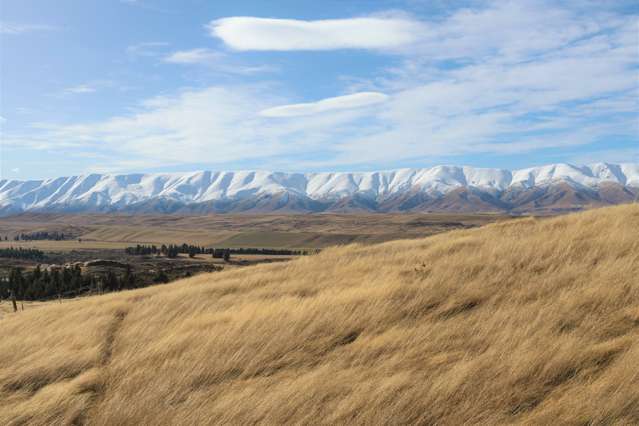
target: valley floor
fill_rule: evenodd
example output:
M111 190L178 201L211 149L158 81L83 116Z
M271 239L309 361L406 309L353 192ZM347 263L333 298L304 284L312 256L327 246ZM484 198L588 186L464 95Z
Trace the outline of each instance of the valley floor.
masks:
M303 248L322 248L339 244L359 243L377 243L391 240L422 237L449 230L474 227L509 218L505 215L489 214L429 214L273 214L251 215L246 214L226 215L136 215L102 214L73 215L61 214L26 214L0 218L0 240L0 247L13 246L35 247L44 250L120 249L135 244L179 244L186 243L206 246L229 247ZM17 234L43 231L63 233L70 238L65 241L13 241Z

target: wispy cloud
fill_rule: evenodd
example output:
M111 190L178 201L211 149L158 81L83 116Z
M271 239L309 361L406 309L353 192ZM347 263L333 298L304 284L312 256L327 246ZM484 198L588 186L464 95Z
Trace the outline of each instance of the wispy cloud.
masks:
M276 50L280 51L295 50L367 49L390 49L407 45L415 41L416 33L420 32L421 24L408 18L390 17L370 17L309 21L286 19L274 19L251 17L230 17L212 21L208 26L210 33L221 39L230 47L237 50Z
M634 148L624 149L607 149L597 150L592 152L569 155L567 160L571 163L576 164L587 164L599 162L622 163L635 163L639 164L639 146Z
M206 48L196 48L196 49L177 51L170 54L164 58L165 62L180 64L209 64L219 60L224 56L220 53Z
M64 95L75 95L88 94L96 92L101 89L112 87L114 83L109 80L98 80L89 82L65 88L61 94Z
M52 25L36 24L10 23L11 22L0 22L0 34L11 35L19 35L27 33L47 31L53 31L58 30L61 28Z
M379 132L353 140L340 141L332 147L339 152L332 161L341 164L384 162L390 156L400 159L480 153L509 154L590 144L611 136L637 138L639 134L635 118L639 112L637 73L639 58L637 54L636 23L633 17L594 13L579 15L547 3L527 1L518 3L496 2L484 9L464 9L437 23L433 23L401 65L390 69L388 75L365 84L358 80L357 86L394 94L377 117Z
M186 65L200 65L205 66L214 71L230 74L245 74L243 75L277 71L277 67L270 65L250 65L239 61L226 55L225 53L206 48L195 48L195 49L176 51L164 57L163 61L167 63Z
M136 57L150 57L159 56L164 54L166 49L170 44L166 42L159 42L156 41L152 42L143 42L130 45L126 47L126 52L129 56Z
M174 13L175 11L158 6L153 0L120 0L120 3L130 6L132 6L147 10L154 12L165 13Z
M97 89L95 87L87 85L80 85L71 87L65 89L65 93L74 94L94 93Z
M4 141L7 146L37 149L65 149L75 152L88 152L98 148L111 151L111 166L122 168L122 158L155 167L202 162L204 152L216 153L205 160L217 163L291 155L301 155L354 132L360 132L350 126L352 122L366 115L365 109L337 110L314 116L306 116L277 125L270 124L271 119L259 115L268 105L279 104L283 102L266 87L237 86L233 87L211 87L199 90L188 90L174 96L154 97L143 102L131 114L115 117L105 121L70 125L61 125L53 123L38 123L33 125L33 132L26 135L8 135ZM303 134L308 135L292 145L291 139ZM108 161L102 160L101 165L109 166Z
M308 103L292 104L273 107L260 111L260 115L266 117L295 117L348 109L360 108L381 103L387 100L388 96L382 93L374 92L363 92L353 94L323 99L319 101Z

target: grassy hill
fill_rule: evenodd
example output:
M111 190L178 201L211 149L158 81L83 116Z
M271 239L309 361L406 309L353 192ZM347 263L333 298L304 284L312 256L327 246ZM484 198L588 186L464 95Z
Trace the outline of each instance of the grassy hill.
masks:
M415 423L426 424L497 423L556 424L639 424L639 205L625 205L550 219L524 219L442 234L420 240L398 241L372 246L343 246L284 264L273 264L195 277L175 284L35 308L0 319L0 424L239 424L266 423L346 424Z

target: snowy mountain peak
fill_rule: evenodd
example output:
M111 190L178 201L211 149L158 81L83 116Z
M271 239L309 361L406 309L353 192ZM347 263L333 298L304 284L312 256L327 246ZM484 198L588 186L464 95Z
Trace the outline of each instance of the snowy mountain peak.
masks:
M478 168L463 166L437 166L432 168L369 172L288 173L263 171L164 173L142 174L105 175L95 174L31 181L0 180L0 214L8 214L32 211L157 211L156 204L170 203L178 210L186 206L205 205L209 207L191 210L204 212L260 210L275 210L292 207L280 204L261 206L265 199L287 194L286 200L302 200L302 211L329 210L332 203L354 197L367 199L379 205L389 201L412 197L419 193L423 199L436 200L463 189L495 198L495 206L508 210L508 206L499 204L507 194L512 199L512 193L535 189L544 190L562 183L577 191L597 192L608 183L628 191L629 198L639 189L639 164L619 164L597 163L584 166L565 164L555 164L512 171L500 169Z

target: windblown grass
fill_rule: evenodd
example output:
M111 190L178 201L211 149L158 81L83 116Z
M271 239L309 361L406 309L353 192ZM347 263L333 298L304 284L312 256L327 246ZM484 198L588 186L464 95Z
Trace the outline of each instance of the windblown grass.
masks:
M195 277L175 284L54 305L6 316L0 323L0 424L279 424L284 423L307 424L639 424L639 205L626 205L551 219L524 219L417 240L392 242L374 246L344 246L284 264L266 265Z

